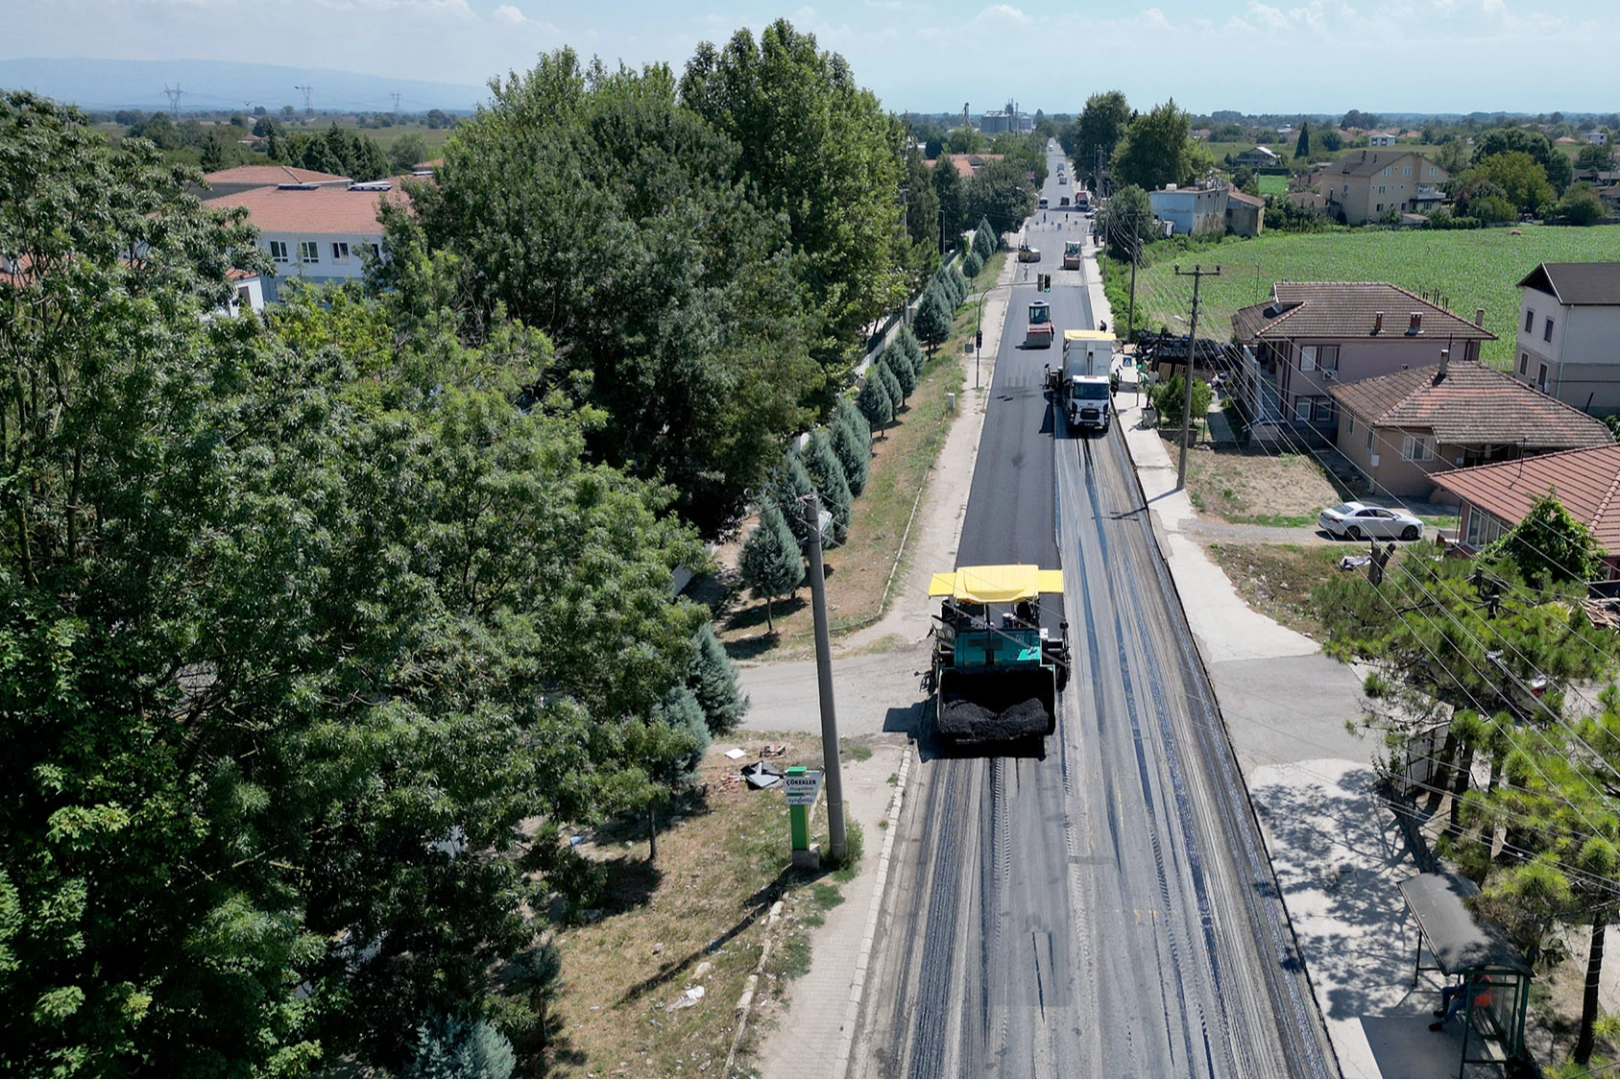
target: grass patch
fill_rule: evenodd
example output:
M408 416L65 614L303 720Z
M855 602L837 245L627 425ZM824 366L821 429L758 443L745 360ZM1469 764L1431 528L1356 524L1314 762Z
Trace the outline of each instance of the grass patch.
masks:
M892 572L897 581L908 562L899 548L921 491L960 410L966 365L972 361L961 353L961 342L972 340L977 313L971 300L957 314L952 337L928 360L913 394L895 422L875 438L867 488L854 500L851 527L845 544L824 553L829 624L834 637L867 627L883 616L884 593ZM766 636L764 603L734 596L717 625L721 640L735 658L807 656L813 648L813 625L806 586L793 598L777 601L774 607L776 635ZM995 281L1009 253L995 253L977 280L986 283ZM948 407L948 395L954 395L957 412Z
M1314 525L1321 508L1339 503L1338 491L1318 461L1308 454L1280 454L1223 446L1189 453L1187 484L1189 497L1199 512L1226 522L1281 527L1308 527ZM1179 441L1166 438L1166 447L1173 461L1179 453Z
M1427 525L1442 529L1454 530L1460 525L1460 517L1456 515L1415 515Z
M1578 228L1528 225L1517 226L1518 236L1503 228L1463 231L1390 230L1370 229L1320 234L1267 233L1252 239L1229 237L1214 248L1223 269L1222 277L1204 279L1200 299L1200 326L1216 327L1224 337L1238 308L1266 300L1275 281L1386 281L1419 293L1442 293L1450 310L1471 321L1476 308L1485 308L1485 327L1499 335L1498 341L1483 343L1482 357L1503 367L1512 362L1520 294L1515 284L1540 262L1588 262L1610 260L1620 243L1620 225ZM1176 277L1172 258L1158 259L1155 244L1143 253L1148 264L1137 269L1138 325L1178 327L1190 308L1191 283Z
M1285 544L1219 544L1209 544L1208 553L1227 575L1240 595L1253 608L1285 626L1318 640L1324 640L1325 633L1311 598L1312 591L1327 577L1340 572L1336 565L1345 551L1340 547Z
M562 962L560 994L552 1009L554 1042L538 1071L559 1076L716 1076L724 1063L734 1028L734 1003L759 959L769 907L777 898L823 912L843 899L831 876L804 876L789 870L789 816L781 794L728 787L721 781L737 768L717 751L704 762L700 778L709 787L659 833L657 863L648 863L645 831L634 821L605 826L579 850L605 870L607 881L599 905L583 925L564 927L557 936ZM770 968L781 981L808 971L809 945L784 934ZM671 1010L689 985L704 985L705 995L694 1007ZM802 762L820 755L814 740L802 740ZM699 978L698 966L711 965Z
M859 743L851 743L843 745L843 755L845 759L854 762L863 762L870 759L873 755L873 751L869 746Z
M1261 174L1256 178L1259 189L1261 195L1285 195L1288 189L1289 177L1283 175Z

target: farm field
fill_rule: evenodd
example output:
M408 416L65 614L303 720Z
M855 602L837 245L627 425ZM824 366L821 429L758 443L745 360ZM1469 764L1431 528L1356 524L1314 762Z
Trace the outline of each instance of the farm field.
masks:
M1465 231L1406 231L1372 230L1315 234L1268 233L1254 239L1228 238L1201 251L1189 252L1172 245L1153 245L1145 254L1146 266L1138 271L1137 304L1148 313L1148 325L1184 333L1191 302L1192 277L1176 277L1175 265L1222 266L1221 277L1204 277L1200 296L1200 336L1224 338L1230 334L1231 316L1238 308L1267 299L1275 281L1386 281L1418 293L1440 294L1449 309L1472 321L1475 308L1485 308L1485 326L1500 338L1483 346L1482 358L1503 368L1512 362L1514 331L1521 297L1516 284L1541 262L1612 261L1620 255L1620 225L1579 228L1524 225L1515 236L1506 228Z
M1256 178L1261 195L1284 195L1288 189L1289 177L1280 175L1262 174Z

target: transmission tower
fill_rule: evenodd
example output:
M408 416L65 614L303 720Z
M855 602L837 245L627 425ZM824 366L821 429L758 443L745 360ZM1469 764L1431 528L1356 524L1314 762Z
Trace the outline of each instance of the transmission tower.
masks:
M400 92L393 92L389 95L393 102L394 112L397 116L399 112L399 108L402 95Z
M302 93L304 101L304 110L307 116L312 112L311 101L313 86L309 85L295 84L295 89Z
M169 100L170 104L171 118L178 124L178 105L183 92L178 83L171 89L166 82L164 91Z

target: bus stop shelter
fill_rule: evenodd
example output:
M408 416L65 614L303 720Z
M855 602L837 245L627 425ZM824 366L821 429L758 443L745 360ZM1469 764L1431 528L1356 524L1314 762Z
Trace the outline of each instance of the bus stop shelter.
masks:
M1480 891L1470 879L1448 874L1423 873L1400 883L1399 888L1420 929L1413 983L1415 987L1423 970L1437 970L1450 981L1463 982L1465 1001L1459 1014L1464 1028L1459 1077L1468 1064L1506 1065L1504 1060L1522 1056L1524 1032L1532 970L1521 954L1496 927L1477 922L1465 902ZM1470 1046L1478 1036L1480 1054L1486 1053L1488 1043L1495 1043L1505 1057L1470 1056ZM1426 950L1432 963L1424 964Z

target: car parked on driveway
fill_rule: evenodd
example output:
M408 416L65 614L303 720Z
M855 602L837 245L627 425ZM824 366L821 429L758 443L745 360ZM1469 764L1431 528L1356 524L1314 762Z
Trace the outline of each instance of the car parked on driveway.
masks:
M1423 522L1403 509L1379 507L1353 501L1321 511L1318 520L1318 525L1332 537L1356 540L1367 539L1385 539L1418 540L1423 536Z

